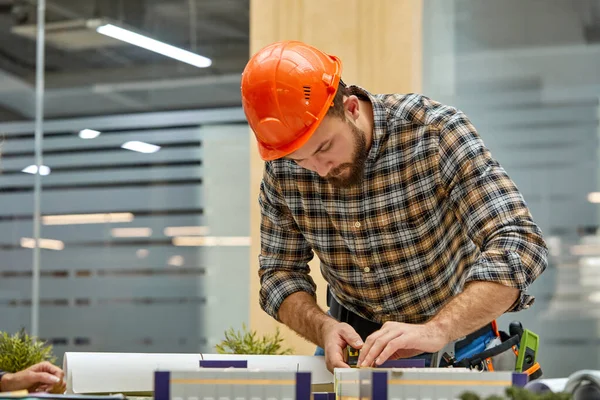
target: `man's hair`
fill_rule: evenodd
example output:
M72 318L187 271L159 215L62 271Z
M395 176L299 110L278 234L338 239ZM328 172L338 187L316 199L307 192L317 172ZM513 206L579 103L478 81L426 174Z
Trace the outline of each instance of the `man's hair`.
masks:
M328 110L327 115L334 117L339 117L337 118L345 119L345 111L343 102L344 100L344 96L349 96L350 92L344 82L340 80L334 99L332 107Z

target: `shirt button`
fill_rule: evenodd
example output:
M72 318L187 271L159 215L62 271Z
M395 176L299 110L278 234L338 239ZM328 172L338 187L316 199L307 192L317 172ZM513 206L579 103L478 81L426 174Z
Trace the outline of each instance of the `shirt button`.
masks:
M368 273L369 271L370 273L370 268L369 267L365 267L364 270L364 272Z
M378 306L373 309L375 312L378 312L382 311L382 307L380 306Z
M357 222L354 223L354 227L356 228L360 228L361 227L361 223L357 221Z

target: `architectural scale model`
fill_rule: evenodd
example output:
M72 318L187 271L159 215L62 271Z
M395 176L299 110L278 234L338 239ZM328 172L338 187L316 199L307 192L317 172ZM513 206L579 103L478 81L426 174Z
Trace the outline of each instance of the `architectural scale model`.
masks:
M336 369L334 373L334 393L311 393L311 371L300 372L239 368L200 368L200 371L155 371L154 388L154 400L333 400L414 400L420 399L437 400L453 400L459 398L464 392L471 392L483 397L494 395L504 395L506 388L513 386L523 387L527 382L527 374L508 372L482 372L459 368L354 368Z
M154 392L154 400L311 400L311 372L303 372L256 370L241 368L203 368L196 372L159 371L155 372Z
M373 368L361 369L335 369L334 384L336 400L355 400L359 399L386 400L415 400L419 399L440 400L451 400L456 399L466 392L476 393L483 398L492 395L504 395L506 388L513 386L523 387L527 382L527 375L513 372L483 372L462 368L391 368L387 369Z

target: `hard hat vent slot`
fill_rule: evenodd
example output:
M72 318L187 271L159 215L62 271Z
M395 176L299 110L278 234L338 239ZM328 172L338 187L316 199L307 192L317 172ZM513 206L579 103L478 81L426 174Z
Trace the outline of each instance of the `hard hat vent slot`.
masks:
M310 100L311 90L311 86L303 86L304 95L304 99L307 101Z

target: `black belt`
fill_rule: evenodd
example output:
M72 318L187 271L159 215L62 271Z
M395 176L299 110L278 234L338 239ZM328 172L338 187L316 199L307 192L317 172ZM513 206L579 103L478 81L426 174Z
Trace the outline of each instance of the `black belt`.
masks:
M328 287L327 294L327 303L330 309L329 311L332 317L341 322L345 322L352 326L362 339L364 342L369 335L381 328L382 324L371 321L360 316L347 309L337 302L337 301L331 294ZM463 339L456 342L455 347L456 351L466 346L476 339L494 329L493 328L491 323L468 335Z
M332 317L341 322L347 323L354 328L364 342L368 336L381 328L382 324L377 323L366 319L352 312L341 305L337 301L330 293L328 289L327 294L327 303L330 309L329 311Z

